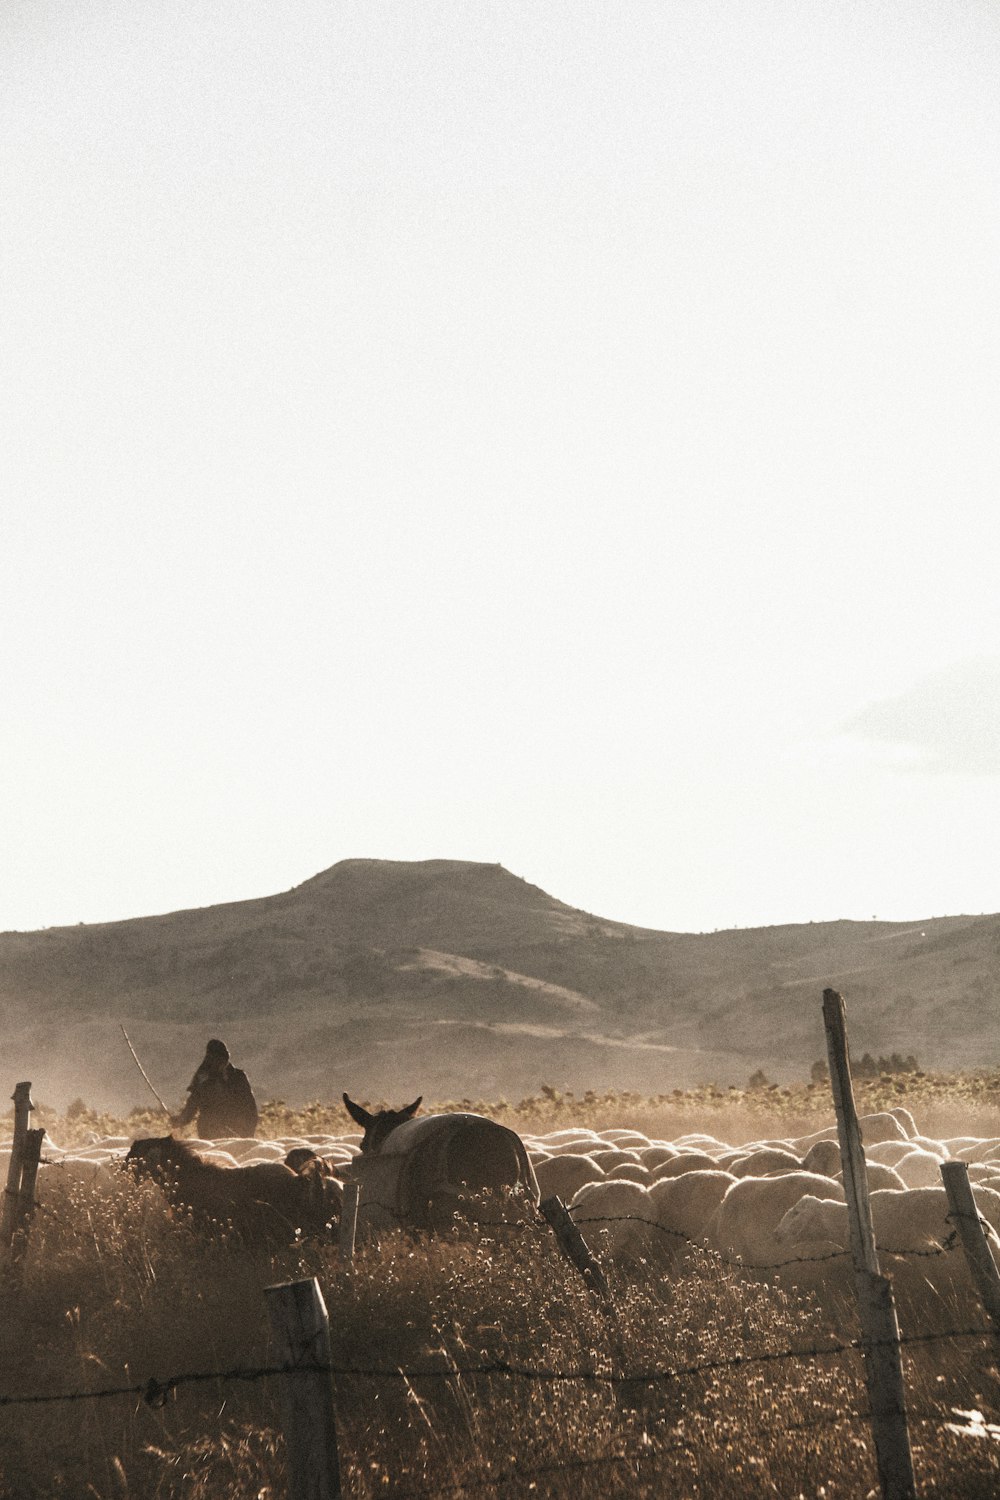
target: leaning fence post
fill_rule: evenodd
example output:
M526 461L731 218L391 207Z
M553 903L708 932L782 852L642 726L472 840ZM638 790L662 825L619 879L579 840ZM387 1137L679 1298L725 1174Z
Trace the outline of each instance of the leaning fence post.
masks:
M348 1180L343 1183L343 1193L339 1237L339 1262L348 1268L353 1265L356 1238L360 1192L360 1182Z
M552 1228L562 1251L573 1263L590 1286L599 1293L605 1301L610 1301L610 1289L603 1270L591 1252L582 1234L558 1195L553 1195L541 1201L540 1210Z
M985 1235L969 1178L967 1162L959 1160L942 1162L940 1170L948 1200L950 1215L959 1236L973 1282L997 1333L1000 1333L1000 1275L992 1251Z
M281 1376L280 1381L289 1474L289 1500L340 1500L341 1492L332 1381L329 1318L316 1278L265 1288L265 1295L278 1358L288 1373Z
M10 1250L10 1265L14 1266L23 1258L26 1251L31 1220L34 1214L36 1181L43 1139L46 1133L44 1128L26 1130L23 1144L20 1187L15 1203L13 1232Z
M855 1269L869 1405L883 1500L915 1500L916 1491L905 1404L898 1324L890 1281L881 1275L872 1223L866 1167L850 1072L844 1001L838 992L827 988L823 994L823 1012L848 1214L852 1255Z
M0 1217L0 1247L9 1248L12 1242L17 1219L18 1199L20 1194L24 1143L28 1127L30 1113L34 1107L30 1098L31 1082L21 1082L16 1085L13 1096L14 1108L14 1126L12 1147L2 1213Z
M842 997L830 988L823 993L823 1010L826 1033L830 1074L843 1172L843 1183L849 1216L851 1248L856 1271L880 1272L871 1213L866 1166L850 1071L846 1029L846 1014Z

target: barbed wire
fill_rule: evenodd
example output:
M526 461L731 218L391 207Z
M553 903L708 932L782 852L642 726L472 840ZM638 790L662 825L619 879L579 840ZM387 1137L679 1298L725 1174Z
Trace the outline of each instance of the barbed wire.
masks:
M704 1251L723 1263L739 1269L752 1270L772 1270L795 1264L817 1264L852 1256L851 1250L846 1248L813 1256L798 1256L771 1262L752 1262L740 1257L731 1257L709 1245L701 1244L681 1231L638 1215L597 1215L586 1218L575 1215L571 1209L575 1224L606 1224L631 1222L643 1225L670 1237L679 1239L694 1249ZM895 1248L878 1245L878 1252L902 1258L934 1258L953 1253L957 1246L957 1232L953 1232L943 1244L923 1249L913 1248Z
M560 1370L549 1367L518 1365L502 1358L473 1365L454 1364L434 1368L368 1367L319 1362L233 1368L226 1370L190 1372L92 1391L0 1395L0 1407L109 1399L126 1396L141 1397L148 1405L160 1405L179 1388L193 1384L222 1381L247 1382L287 1375L328 1374L335 1378L419 1380L502 1377L558 1383L587 1383L611 1386L661 1384L702 1374L741 1369L747 1366L835 1356L894 1345L896 1341L855 1339L849 1341L714 1358L668 1369L633 1370L623 1374L589 1369ZM918 1345L961 1339L992 1339L995 1335L992 1329L982 1327L944 1330L899 1336L899 1346Z
M783 1269L795 1265L816 1265L852 1257L851 1249L845 1248L808 1256L792 1256L770 1262L750 1261L740 1256L733 1256L698 1241L684 1232L655 1220L632 1214L580 1216L579 1210L569 1206L567 1210L576 1224L604 1225L632 1223L644 1226L667 1238L676 1239L694 1250L710 1254L719 1262L734 1269L746 1271L758 1270L767 1271ZM518 1219L488 1220L472 1216L466 1221L472 1229L518 1234L537 1230L546 1231L551 1227L537 1208L532 1215ZM877 1246L879 1253L902 1259L933 1259L954 1253L960 1247L956 1229L941 1244L924 1248ZM377 1209L390 1215L399 1229L421 1229L396 1206L376 1199L366 1199L361 1207L367 1210ZM975 1221L987 1232L993 1228L983 1216L949 1212L944 1216L947 1223L959 1218ZM387 1226L367 1224L359 1214L359 1226L376 1231ZM61 1166L61 1161L51 1164Z
M653 1387L698 1376L793 1360L809 1360L842 1356L895 1345L895 1340L875 1341L860 1339L707 1359L674 1368L619 1372L590 1369L567 1370L515 1364L502 1358L464 1367L454 1363L430 1369L368 1368L327 1363L303 1363L189 1372L98 1390L0 1396L0 1408L130 1398L160 1408L183 1387L209 1383L255 1382L276 1377L323 1374L339 1379L421 1381L502 1378L544 1382L587 1383L615 1389L624 1385ZM613 1465L640 1467L698 1447L694 1441L650 1442L635 1450L559 1460L529 1468L517 1465L449 1485L394 1492L398 1500L425 1500L447 1494L494 1490L555 1474ZM581 1216L577 1210L575 1223L606 1225L632 1223L681 1241L695 1251L705 1251L721 1263L743 1271L774 1270L798 1264L818 1264L851 1257L850 1249L838 1250L815 1256L798 1256L772 1262L750 1262L704 1247L684 1232L636 1214ZM922 1346L952 1340L997 1338L993 1328L957 1328L900 1336L899 1346ZM774 1424L779 1432L790 1433L873 1419L871 1410L833 1412L796 1422ZM540 1215L521 1222L470 1220L474 1229L519 1233L549 1230L549 1224ZM934 1258L952 1253L958 1246L954 1228L944 1243L927 1249L878 1247L883 1254L901 1258ZM893 1413L911 1420L954 1429L956 1423L939 1412L907 1412L904 1407ZM395 1206L369 1201L365 1206L384 1209L400 1224L406 1222Z
M650 1229L667 1238L679 1240L690 1249L705 1254L731 1268L744 1271L785 1269L790 1266L821 1264L852 1257L852 1250L845 1248L810 1256L793 1256L770 1262L749 1261L739 1256L730 1256L693 1238L682 1231L640 1215L599 1215L580 1217L577 1211L570 1207L569 1212L576 1225L606 1225L632 1223ZM517 1233L536 1232L547 1233L552 1226L541 1215L519 1221L472 1218L465 1221L471 1229ZM954 1253L960 1247L956 1230L941 1245L921 1249L878 1246L878 1252L898 1258L933 1259ZM393 1205L376 1200L365 1200L363 1208L383 1210L396 1220L395 1228L419 1232L421 1228L410 1220ZM387 1226L372 1224L359 1217L359 1227L376 1233ZM991 1227L980 1215L978 1221L983 1228ZM963 1214L963 1218L973 1219L973 1215Z
M723 1264L739 1270L775 1270L798 1264L819 1264L852 1257L851 1249L845 1248L810 1256L794 1256L771 1262L750 1262L741 1257L732 1257L671 1226L635 1214L580 1216L571 1206L568 1211L576 1225L605 1225L629 1223L641 1225L666 1237L679 1240L693 1250L708 1254ZM957 1231L953 1231L942 1244L925 1248L877 1246L878 1252L898 1258L933 1259L952 1254L959 1248ZM521 1221L469 1219L470 1227L477 1230L496 1230L518 1233L549 1230L549 1222L542 1215ZM363 1207L379 1209L392 1215L400 1228L415 1228L395 1206L376 1200L365 1200ZM991 1227L980 1215L979 1222L982 1227ZM381 1226L365 1225L376 1232Z

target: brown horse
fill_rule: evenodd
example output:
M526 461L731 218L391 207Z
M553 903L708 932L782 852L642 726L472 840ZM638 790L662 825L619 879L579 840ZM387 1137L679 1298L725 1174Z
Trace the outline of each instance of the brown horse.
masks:
M228 1168L202 1158L189 1143L169 1136L134 1140L124 1164L137 1178L154 1180L174 1208L187 1209L201 1227L222 1227L249 1243L286 1244L303 1237L331 1238L340 1215L341 1187L332 1177L309 1174L305 1177L280 1161Z

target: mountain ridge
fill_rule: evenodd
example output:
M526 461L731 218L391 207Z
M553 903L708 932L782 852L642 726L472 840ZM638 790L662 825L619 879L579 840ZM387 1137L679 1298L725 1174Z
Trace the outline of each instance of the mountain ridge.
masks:
M119 1026L124 1023L162 1092L177 1105L208 1035L221 1034L262 1095L298 1102L357 1090L371 1099L421 1091L436 1097L484 1097L533 1091L544 1081L573 1088L629 1088L658 1093L700 1081L743 1082L758 1066L777 1079L797 1077L825 1052L819 997L827 984L845 990L855 1050L912 1053L941 1067L1000 1060L993 1000L1000 977L1000 917L956 916L901 923L836 921L690 934L639 927L576 909L497 864L449 860L399 861L352 859L339 862L282 894L113 922L0 934L0 1000L5 1015L8 1065L53 1104L80 1095L99 1107L120 1108L143 1102L143 1086L125 1053Z

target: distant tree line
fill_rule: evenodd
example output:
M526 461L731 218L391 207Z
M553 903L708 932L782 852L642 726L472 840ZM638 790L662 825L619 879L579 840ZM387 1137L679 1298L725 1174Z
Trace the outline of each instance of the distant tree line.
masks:
M896 1051L888 1057L880 1055L876 1058L868 1051L859 1060L851 1059L852 1076L857 1080L871 1080L885 1075L902 1074L916 1074L921 1072L917 1058L912 1054L904 1056ZM817 1060L810 1067L810 1082L815 1085L829 1084L829 1070L825 1061ZM748 1079L747 1090L769 1089L775 1086L762 1069L758 1069Z
M904 1056L896 1051L888 1057L881 1055L874 1057L871 1052L865 1052L860 1059L851 1058L851 1069L854 1079L873 1079L885 1075L902 1074L906 1073L915 1074L921 1071L917 1058L912 1054ZM829 1082L829 1072L827 1064L822 1061L817 1061L812 1064L810 1071L810 1079L815 1084L823 1084Z

